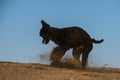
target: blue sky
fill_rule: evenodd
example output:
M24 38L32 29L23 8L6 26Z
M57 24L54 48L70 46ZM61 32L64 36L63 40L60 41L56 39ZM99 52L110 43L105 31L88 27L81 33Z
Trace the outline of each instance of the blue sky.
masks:
M119 38L120 32L120 1L118 0L50 0L1 0L0 3L0 61L4 61L23 62L38 62L38 55L43 54L50 53L50 51L55 47L55 43L51 42L47 45L42 44L42 38L39 37L39 31L41 27L40 20L44 20L50 24L52 26L54 26L60 28L72 26L80 26L90 34L92 38L98 39L98 40L102 38L105 40L102 44L94 44L94 48L93 49L90 53L89 60L90 62L100 66L104 66L102 65L107 64L110 66L115 67L120 67L120 46L119 48L120 40L120 36ZM71 51L67 52L71 54Z

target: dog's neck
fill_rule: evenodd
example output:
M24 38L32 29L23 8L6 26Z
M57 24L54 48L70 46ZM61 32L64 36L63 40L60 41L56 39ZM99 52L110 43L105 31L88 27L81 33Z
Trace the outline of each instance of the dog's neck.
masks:
M58 36L59 32L60 29L52 27L49 29L49 31L51 36L51 40L53 40L54 41L57 36Z

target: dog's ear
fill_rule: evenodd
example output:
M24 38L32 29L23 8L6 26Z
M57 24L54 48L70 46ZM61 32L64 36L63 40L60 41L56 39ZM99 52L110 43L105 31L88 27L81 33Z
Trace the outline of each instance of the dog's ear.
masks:
M50 27L50 25L43 20L41 20L41 23L43 27Z
M44 20L41 20L41 24L46 23Z

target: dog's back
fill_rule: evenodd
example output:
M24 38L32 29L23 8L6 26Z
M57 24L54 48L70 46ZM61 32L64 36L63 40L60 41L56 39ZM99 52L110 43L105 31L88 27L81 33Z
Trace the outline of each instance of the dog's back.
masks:
M63 42L61 43L64 43L64 45L69 46L71 48L77 47L86 43L86 41L90 41L91 43L91 38L90 37L83 29L76 26L72 27L71 27L59 29L59 34L56 39L56 40L53 41L59 40ZM60 44L59 44L57 45L62 45ZM51 34L51 36L52 36L52 35ZM59 38L59 39L58 40L58 38ZM56 42L56 44L57 44L57 43Z

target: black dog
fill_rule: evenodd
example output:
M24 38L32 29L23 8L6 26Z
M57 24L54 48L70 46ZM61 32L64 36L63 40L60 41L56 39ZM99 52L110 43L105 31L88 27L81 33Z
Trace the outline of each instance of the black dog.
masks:
M48 43L51 39L54 43L58 45L58 46L54 48L51 54L50 59L53 62L51 63L58 62L59 62L62 57L64 56L65 52L71 48L73 48L73 54L72 52L74 60L80 63L79 57L80 59L80 54L82 54L82 68L83 70L86 66L87 59L89 54L93 47L93 43L99 43L103 42L103 39L99 40L100 41L91 38L89 34L84 30L81 28L76 26L65 28L60 28L62 29L58 28L52 27L44 21L42 19L41 23L42 25L42 29L40 31L40 35L43 39L42 43L44 44L48 44Z

